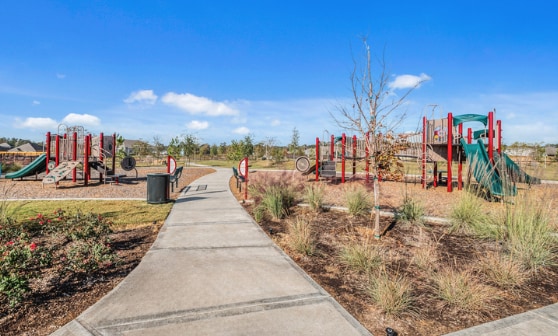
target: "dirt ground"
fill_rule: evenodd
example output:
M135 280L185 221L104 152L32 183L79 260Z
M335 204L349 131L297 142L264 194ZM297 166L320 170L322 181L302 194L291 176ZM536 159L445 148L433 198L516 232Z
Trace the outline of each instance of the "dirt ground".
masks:
M263 230L301 267L369 330L376 335L384 335L387 327L394 329L401 335L440 335L498 319L558 302L558 266L548 267L538 272L527 282L519 287L503 289L487 284L491 294L483 308L466 311L449 306L435 294L431 275L449 267L461 270L469 267L483 285L486 280L475 266L485 254L501 250L500 244L457 233L448 234L448 224L427 223L423 226L396 224L393 217L382 217L382 227L389 228L381 240L374 240L368 217L351 217L345 212L332 210L316 214L307 208L295 207L285 220L264 219L260 224ZM379 246L384 252L386 272L394 277L404 277L412 280L413 309L409 312L396 317L385 314L375 305L366 291L369 279L365 275L352 271L342 264L339 257L342 246L355 241L366 241ZM463 191L447 193L446 186L424 190L419 184L411 183L381 182L382 210L393 211L401 205L405 194L419 201L424 208L427 216L447 217ZM317 252L311 256L303 255L292 250L287 243L288 225L297 218L304 218L312 223ZM252 175L252 183L278 178L295 186L301 182L306 186L317 183L295 173L269 173L257 172ZM344 206L344 193L360 184L360 182L342 184L326 183L326 204ZM551 206L558 195L558 185L540 185L519 191L532 193ZM413 259L423 247L435 246L436 261L429 270L419 268L413 263ZM504 204L485 202L486 212L499 211ZM246 203L247 211L252 212L254 204ZM236 194L240 201L242 195Z
M328 211L316 215L303 208L295 207L288 218L309 217L317 231L317 253L312 256L303 256L289 249L285 242L287 220L261 222L262 229L294 260L367 328L376 335L384 335L386 327L391 327L401 335L438 335L558 302L558 268L552 267L540 272L526 284L512 290L497 290L484 309L477 312L465 312L446 307L433 293L431 282L423 271L411 266L410 261L419 247L426 242L435 242L440 265L453 265L458 261L462 264L474 264L479 256L498 247L463 235L448 235L446 225L429 224L422 228L410 226L394 225L391 217L382 218L383 226L390 228L378 243L384 248L388 256L387 270L415 279L413 293L416 298L414 312L395 318L384 314L375 306L365 292L366 277L349 270L339 263L338 252L343 243L354 240L370 239L368 218L354 218L341 211ZM0 335L46 335L73 319L117 285L140 261L156 237L159 227L144 227L115 233L112 239L119 255L123 260L120 266L94 278L86 277L77 280L65 288L57 288L56 292L41 293L30 298L16 311L0 308ZM94 183L87 187L77 186L71 182L63 182L57 189L50 185L42 188L40 181L0 181L0 190L4 199L25 198L33 199L48 198L146 198L146 174L153 172L165 172L165 167L138 170L138 176L133 172L118 185ZM447 193L445 187L424 189L417 183L381 182L382 210L393 210L400 206L406 194L420 201L428 216L447 217L462 191ZM279 175L285 182L302 187L316 182L295 172L251 172L253 181L270 179L272 175ZM344 184L326 183L326 204L344 206L343 196L345 191L356 186L358 182ZM534 193L556 211L552 203L558 197L558 185L541 185L520 191ZM212 170L206 168L187 168L171 198L177 198L178 191ZM231 179L231 189L238 199L242 200L244 194L236 193L235 179ZM498 203L487 203L487 209L497 210L503 206ZM248 201L245 208L250 212L253 205Z
M0 335L48 335L75 318L109 292L137 266L156 238L162 223L157 225L119 231L111 235L111 245L121 260L112 268L104 271L93 276L85 275L51 291L45 292L39 292L29 297L16 309L10 309L6 307L0 307ZM147 173L164 173L166 168L138 168L138 177L134 172L122 180L118 185L104 184L94 180L88 187L68 181L64 181L56 188L52 185L41 186L41 182L29 177L23 181L0 180L0 199L15 199L19 198L30 199L73 198L146 198L147 178ZM174 193L170 193L171 199L176 199L180 190L187 186L196 179L215 170L208 168L186 168Z

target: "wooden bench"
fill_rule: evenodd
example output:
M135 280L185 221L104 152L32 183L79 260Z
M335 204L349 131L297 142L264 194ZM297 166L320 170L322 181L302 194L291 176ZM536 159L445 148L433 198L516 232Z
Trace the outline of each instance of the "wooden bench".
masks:
M183 166L177 167L174 173L170 175L170 179L169 180L171 187L171 191L174 192L174 190L175 184L177 188L178 186L178 182L182 174L183 170Z
M233 167L232 167L234 178L235 176L236 182L237 190L242 191L242 183L245 182L245 178L239 174L237 168Z

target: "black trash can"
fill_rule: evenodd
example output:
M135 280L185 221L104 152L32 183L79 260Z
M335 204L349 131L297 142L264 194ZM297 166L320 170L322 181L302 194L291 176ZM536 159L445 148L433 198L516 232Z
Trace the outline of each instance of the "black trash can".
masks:
M157 204L164 203L168 202L170 197L169 190L170 174L166 173L151 173L147 175L147 202L150 204Z

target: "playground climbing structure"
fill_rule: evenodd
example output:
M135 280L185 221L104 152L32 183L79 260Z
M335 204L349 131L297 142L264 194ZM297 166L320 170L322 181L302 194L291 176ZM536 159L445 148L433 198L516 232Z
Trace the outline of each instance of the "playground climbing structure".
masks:
M427 184L427 162L433 162L433 185L436 186L444 172L448 175L446 179L447 191L451 192L454 186L453 171L453 164L457 164L457 189L463 189L463 163L468 162L468 183L471 176L494 197L514 196L517 191L515 184L519 182L528 183L540 183L539 179L530 176L526 173L502 151L502 124L500 120L494 120L494 112L490 111L487 115L471 114L455 115L448 113L447 118L432 120L423 117L421 169L422 173L421 180L424 188ZM437 166L439 161L447 162L447 171L438 171ZM477 126L475 131L472 127L467 127L467 135L464 134L464 124L469 125L474 122ZM482 125L478 129L478 123Z
M91 178L92 169L98 172L100 181L114 174L115 168L116 150L115 146L116 142L116 133L111 136L105 136L102 132L98 136L86 135L83 126L74 126L70 127L63 125L59 125L57 134L51 134L49 131L46 135L45 149L47 161L46 170L46 174L42 180L43 184L56 183L70 174L73 182L77 181L78 168L83 178L84 185L87 186Z
M502 122L493 118L495 113L491 111L486 115L472 114L454 115L450 113L444 118L428 120L425 115L422 120L422 130L413 133L378 135L375 139L376 143L371 147L372 139L367 135L368 141L353 136L348 138L345 134L337 138L331 135L329 141L316 138L316 150L314 163L307 157L298 157L295 163L296 169L307 175L314 173L316 180L323 178L340 178L343 184L346 180L346 161L352 162L352 178L356 176L356 162L364 160L366 181L370 181L370 163L372 155L378 162L382 162L382 156L397 158L398 160L415 161L419 164L421 173L421 183L424 188L430 185L435 187L445 179L448 193L453 191L455 181L458 189L463 189L463 163L468 162L467 182L471 183L471 176L492 195L499 197L516 194L516 183L540 183L540 180L527 174L510 158L502 150ZM446 163L446 170L439 170L438 163ZM468 126L475 122L475 128L469 127L464 135L464 124ZM454 182L453 169L457 163L457 178ZM369 147L377 148L375 153L370 153ZM342 166L339 174L337 171L338 164Z

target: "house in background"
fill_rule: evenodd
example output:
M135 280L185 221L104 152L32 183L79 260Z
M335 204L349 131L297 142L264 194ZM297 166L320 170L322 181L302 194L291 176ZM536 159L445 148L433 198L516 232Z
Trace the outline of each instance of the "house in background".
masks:
M27 143L10 149L9 148L8 152L42 152L43 150L42 146L36 145L34 145L30 143Z
M127 156L133 154L134 145L138 142L140 141L138 140L124 140L122 144L117 149L118 152L123 151Z
M0 143L0 152L5 152L9 151L12 147L7 143Z
M550 146L546 146L545 149L545 154L547 157L556 158L557 154L557 147Z

